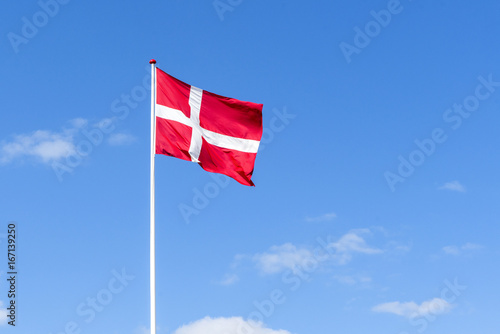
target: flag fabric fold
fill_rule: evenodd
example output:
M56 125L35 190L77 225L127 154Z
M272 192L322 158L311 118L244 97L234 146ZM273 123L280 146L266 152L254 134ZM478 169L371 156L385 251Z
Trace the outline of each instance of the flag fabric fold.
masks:
M185 83L156 68L156 99L155 112L156 116L155 141L155 153L174 157L198 163L206 171L223 174L228 176L245 185L255 186L251 179L253 173L255 160L263 130L262 125L262 104L242 101L208 92Z

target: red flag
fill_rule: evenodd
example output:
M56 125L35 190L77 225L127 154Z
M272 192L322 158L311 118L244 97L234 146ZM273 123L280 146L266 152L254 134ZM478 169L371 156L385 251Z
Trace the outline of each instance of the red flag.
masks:
M242 101L214 94L189 85L156 68L156 154L162 154L199 163L204 170L211 172L224 174L245 185L254 186L251 180L257 151L262 135L262 104Z

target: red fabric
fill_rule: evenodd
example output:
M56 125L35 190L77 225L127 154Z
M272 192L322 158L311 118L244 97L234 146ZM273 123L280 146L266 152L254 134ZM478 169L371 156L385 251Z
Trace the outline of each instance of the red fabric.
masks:
M260 142L262 135L262 111L263 105L234 99L203 91L199 116L199 126L206 130L227 136ZM198 158L200 166L207 171L226 175L245 185L255 186L251 179L253 172L256 152L245 152L227 148L212 144L202 137L202 143ZM173 120L163 118L156 116L156 153L191 161L189 150L193 132L192 127ZM171 76L157 68L156 104L181 111L187 118L191 117L191 109L189 102L191 86Z
M226 175L245 185L254 186L254 184L251 180L256 156L256 153L248 153L222 148L208 143L203 139L202 147L199 159L200 161L200 166L205 170L210 172L219 173Z
M186 125L176 122L163 119L156 117L156 154L161 154L171 156L185 160L191 161L189 150L192 129Z
M157 70L157 88L156 92L157 96L157 101L156 103L173 109L180 110L189 118L190 116L190 107L188 103L189 101L190 89L190 85L187 84L177 79L158 69Z
M200 116L200 123L203 128L226 135L239 138L250 139L260 141L262 134L262 105L250 102L245 102L230 98L225 97L204 91Z

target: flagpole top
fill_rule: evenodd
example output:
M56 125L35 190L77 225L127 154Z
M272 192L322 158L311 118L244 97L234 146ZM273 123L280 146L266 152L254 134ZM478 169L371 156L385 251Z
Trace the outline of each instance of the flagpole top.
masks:
M151 64L156 64L156 60L154 59L152 59L148 62Z

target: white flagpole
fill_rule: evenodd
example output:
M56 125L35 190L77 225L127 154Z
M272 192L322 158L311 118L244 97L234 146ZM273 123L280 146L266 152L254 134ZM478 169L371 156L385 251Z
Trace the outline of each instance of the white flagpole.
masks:
M151 68L151 135L150 158L150 313L151 319L150 317L151 334L156 334L156 297L155 262L155 158L155 122L156 74L155 68L156 60L150 60Z

